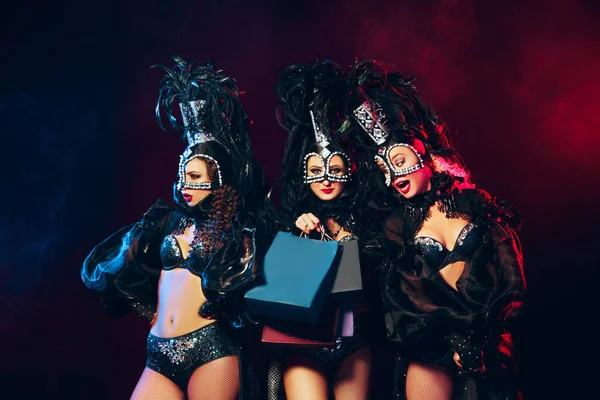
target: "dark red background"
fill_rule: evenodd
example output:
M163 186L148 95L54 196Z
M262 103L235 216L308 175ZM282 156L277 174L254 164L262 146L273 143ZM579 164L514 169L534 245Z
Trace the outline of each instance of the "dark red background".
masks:
M236 79L244 94L243 102L253 122L250 133L254 149L271 182L278 174L285 136L274 120L274 82L285 65L327 57L346 67L357 57L374 57L394 64L397 70L418 78L416 84L423 96L445 118L478 186L513 203L526 218L522 235L529 288L520 340L519 360L525 382L524 394L530 399L579 398L589 385L593 368L583 365L597 358L594 303L598 270L598 213L600 94L600 4L596 1L477 1L473 0L333 1L191 1L108 1L92 3L77 1L44 2L29 0L3 6L0 16L0 99L2 191L0 241L0 398L30 398L127 399L144 366L147 324L131 315L119 321L106 317L97 298L84 288L78 276L81 263L93 246L122 225L136 220L158 198L169 199L181 142L157 129L153 114L160 72L148 69L154 63L168 63L172 54L201 62L210 59Z

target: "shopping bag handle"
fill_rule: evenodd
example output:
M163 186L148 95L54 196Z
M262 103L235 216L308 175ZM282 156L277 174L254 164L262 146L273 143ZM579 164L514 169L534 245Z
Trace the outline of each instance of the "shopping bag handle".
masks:
M319 224L318 226L321 230L321 241L330 241L335 239L328 234L327 234L322 224ZM308 238L308 235L302 231L301 232L299 236L299 237L303 237Z

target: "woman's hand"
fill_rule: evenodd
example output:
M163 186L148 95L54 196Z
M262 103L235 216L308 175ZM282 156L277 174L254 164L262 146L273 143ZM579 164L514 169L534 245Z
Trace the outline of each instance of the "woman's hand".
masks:
M316 230L317 232L321 232L320 221L314 214L310 213L306 213L298 217L296 221L296 227L306 234L308 235L312 230Z
M453 358L453 359L455 363L459 368L460 369L464 368L463 367L460 356L457 352L455 352Z
M342 239L347 236L351 235L351 232L346 231L338 222L331 218L329 219L328 219L325 225L331 236L334 240L338 241Z

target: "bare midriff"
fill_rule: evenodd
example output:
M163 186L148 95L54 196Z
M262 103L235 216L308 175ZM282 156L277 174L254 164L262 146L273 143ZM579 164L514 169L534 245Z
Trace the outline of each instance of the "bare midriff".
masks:
M178 268L167 271L163 270L159 281L157 314L151 329L150 333L156 336L166 338L184 335L199 329L207 325L215 322L215 320L208 320L200 317L199 312L201 306L207 301L202 291L201 279L187 270L182 268Z

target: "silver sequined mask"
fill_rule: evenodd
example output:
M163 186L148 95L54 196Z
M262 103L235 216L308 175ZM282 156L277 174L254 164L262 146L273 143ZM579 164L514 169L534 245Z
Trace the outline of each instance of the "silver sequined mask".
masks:
M222 186L222 178L220 166L217 161L213 157L203 154L193 153L191 147L188 147L180 157L177 190L188 189L199 189L206 190L215 189ZM185 167L190 160L198 158L214 163L217 170L217 182L186 182L186 174Z
M375 161L383 163L384 168L383 168L386 175L386 180L385 182L386 186L391 186L391 183L395 178L408 175L419 170L425 166L421 155L412 145L404 143L397 143L387 147L381 147L375 157ZM418 159L418 163L410 167L400 168L395 167L390 157L390 152L396 147L407 147L415 153Z
M328 147L330 143L327 138L323 133L322 128L317 124L312 111L310 111L311 118L315 135L318 152L311 152L305 155L303 160L304 176L304 183L309 184L317 182L321 182L327 180L333 182L348 182L350 179L350 173L331 173L330 166L332 158L337 155L343 159L346 165L347 171L350 171L351 161L348 155L340 151L331 151ZM322 173L317 175L309 175L308 161L311 156L315 156L319 158L322 169Z
M315 152L308 153L304 158L304 183L311 184L309 183L319 182L327 180L333 182L348 182L350 179L350 173L332 173L330 167L331 161L335 155L339 155L343 159L347 166L350 166L350 159L345 153L338 151L334 152L331 152L325 157ZM316 175L309 175L308 161L311 156L315 156L319 158L323 173Z

